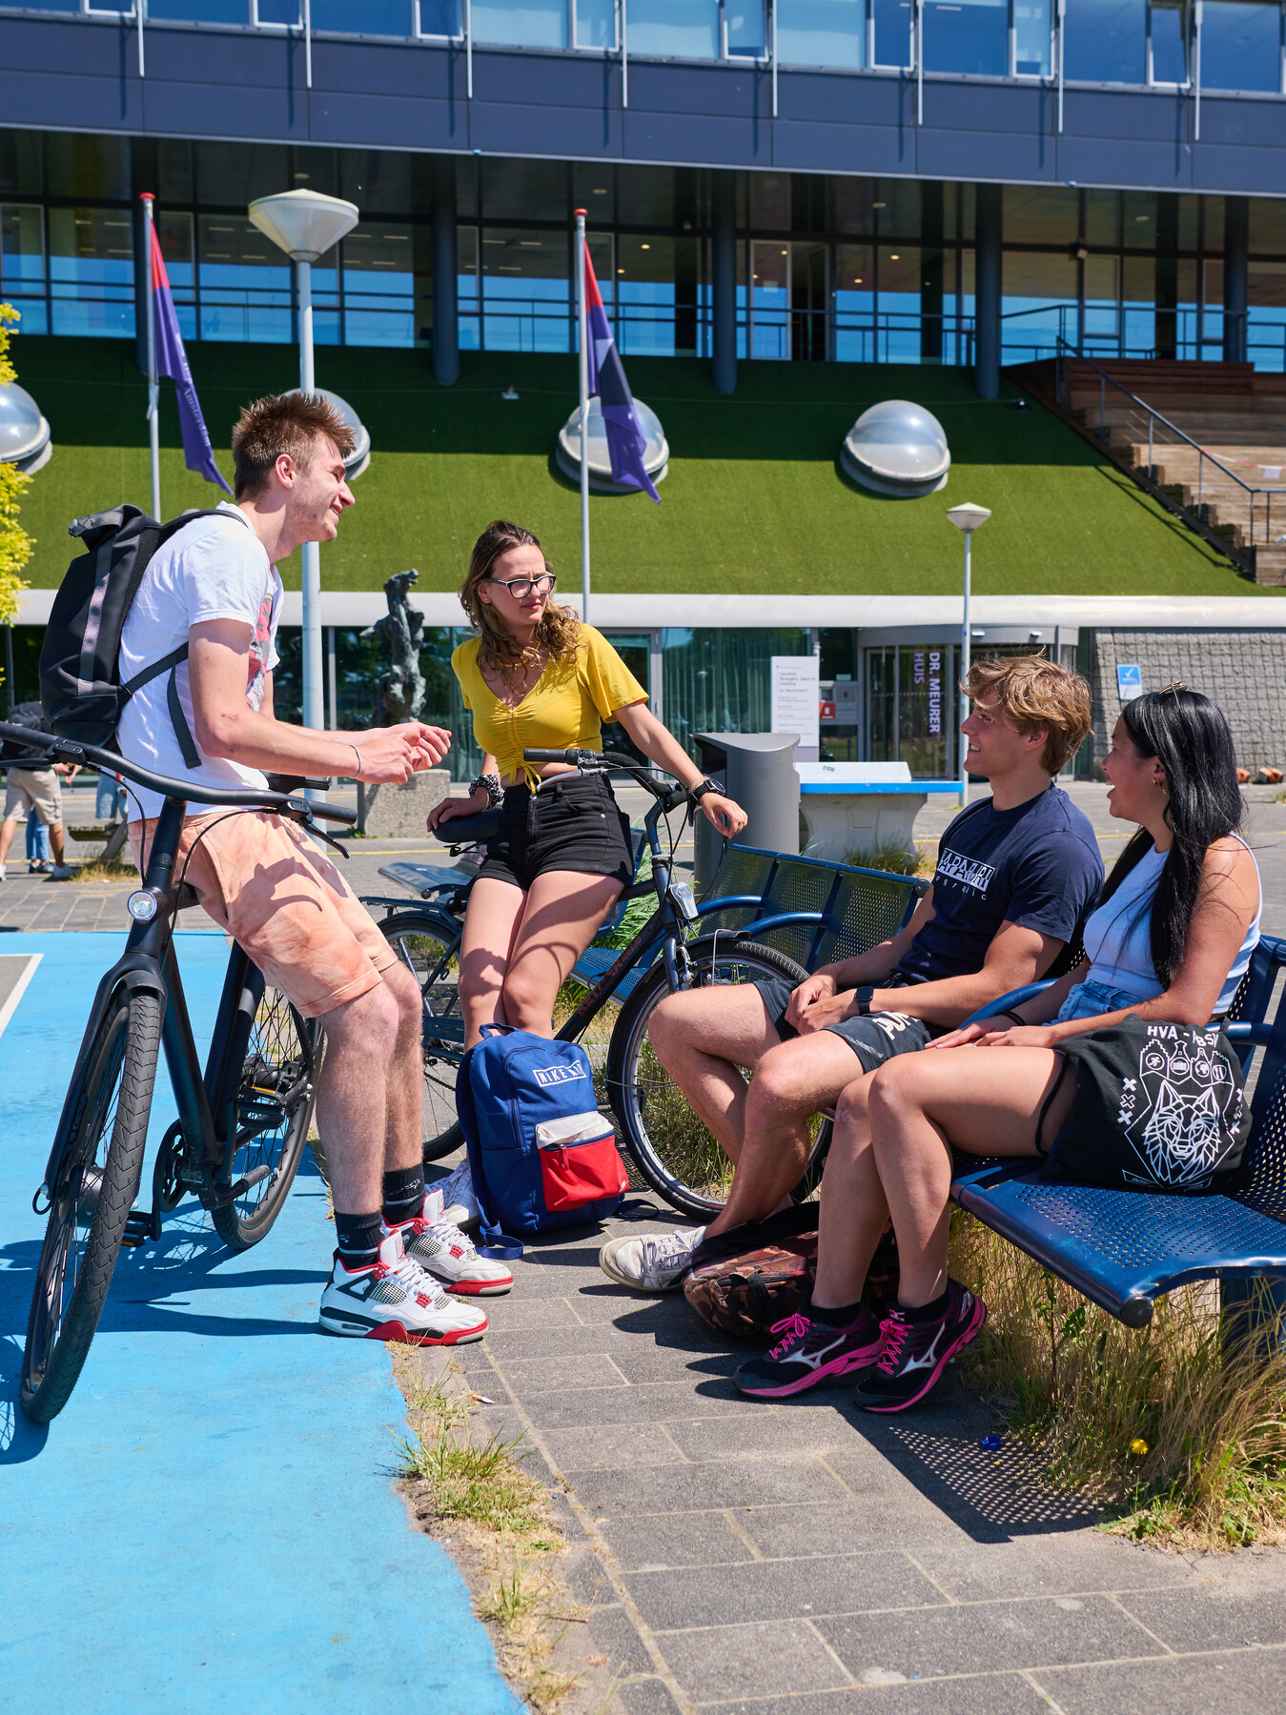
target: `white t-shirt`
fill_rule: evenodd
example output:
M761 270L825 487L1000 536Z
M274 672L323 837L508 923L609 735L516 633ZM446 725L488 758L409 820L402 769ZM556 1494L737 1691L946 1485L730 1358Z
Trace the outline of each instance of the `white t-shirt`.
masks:
M253 710L262 707L265 675L278 665L275 637L283 587L280 576L243 512L224 502L217 516L202 517L185 526L157 551L148 565L123 628L118 673L122 683L185 643L193 625L220 619L240 620L252 628L246 698ZM137 691L127 702L117 733L121 755L147 769L185 782L223 788L267 788L263 773L227 759L202 756L199 768L186 767L167 705L168 670ZM197 738L186 659L175 670L178 696L195 743ZM158 794L135 787L146 817L158 816L164 799ZM200 805L191 806L192 814L205 813Z

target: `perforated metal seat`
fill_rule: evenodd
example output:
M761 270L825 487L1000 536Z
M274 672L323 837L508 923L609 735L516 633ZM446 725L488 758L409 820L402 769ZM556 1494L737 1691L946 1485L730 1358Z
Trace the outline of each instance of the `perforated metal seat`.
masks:
M1113 1190L1046 1181L1027 1164L978 1164L955 1181L952 1192L958 1204L1129 1326L1144 1326L1151 1318L1154 1299L1195 1280L1244 1281L1254 1277L1286 1277L1286 992L1280 979L1286 966L1286 940L1263 938L1230 1013L1233 1037L1243 1039L1242 1055L1253 1092L1251 1138L1242 1168L1212 1193L1189 1195Z

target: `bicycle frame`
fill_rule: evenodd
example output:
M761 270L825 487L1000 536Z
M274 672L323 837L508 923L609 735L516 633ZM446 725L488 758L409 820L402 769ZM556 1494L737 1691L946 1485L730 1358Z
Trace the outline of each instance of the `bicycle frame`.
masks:
M123 955L103 976L96 989L68 1092L74 1091L93 1051L109 1005L120 987L154 993L162 1005L162 1046L174 1093L179 1127L211 1186L236 1132L236 1087L228 1068L240 1068L265 981L239 946L232 945L206 1067L202 1072L173 943L175 917L183 902L181 885L173 883L173 868L186 807L181 800L167 799L158 821L141 891L154 899L156 909L150 920L133 919ZM46 1195L57 1182L78 1116L64 1103L41 1189Z

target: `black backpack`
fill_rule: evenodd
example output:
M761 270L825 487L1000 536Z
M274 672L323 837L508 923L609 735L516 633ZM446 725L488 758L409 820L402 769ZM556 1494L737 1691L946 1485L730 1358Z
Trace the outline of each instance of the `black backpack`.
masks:
M185 643L122 684L117 670L123 625L151 558L171 536L198 517L230 515L220 508L190 511L161 524L130 503L111 510L73 520L67 532L84 543L86 551L72 560L55 596L39 659L41 701L49 730L62 737L107 748L114 747L118 723L127 701L137 690L168 671L167 705L183 758L189 768L199 767L200 757L178 698L174 670L189 653Z
M15 705L4 718L7 724L31 730L38 733L48 733L41 704L34 700ZM7 764L33 769L48 767L50 762L40 752L26 749L14 741L0 741L0 765Z

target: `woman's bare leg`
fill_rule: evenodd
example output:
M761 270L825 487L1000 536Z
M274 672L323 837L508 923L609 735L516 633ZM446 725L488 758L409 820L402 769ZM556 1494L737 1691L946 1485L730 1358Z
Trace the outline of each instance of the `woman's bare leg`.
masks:
M623 888L618 879L568 871L547 871L537 877L527 895L510 950L500 1001L505 1021L512 1026L547 1036L553 1035L552 1018L558 990L609 914Z
M496 877L482 877L475 881L470 893L461 942L459 987L466 1028L466 1047L472 1047L480 1038L482 1025L508 1021L501 1014L501 992L516 931L522 916L525 899L520 887Z
M812 1301L819 1309L831 1309L855 1303L861 1295L871 1260L889 1222L889 1214L872 1147L869 1099L875 1073L861 1076L845 1087L837 1101L831 1142L821 1186L818 1257Z
M887 1063L875 1073L869 1099L874 1160L897 1237L900 1270L899 1303L913 1309L935 1300L946 1290L951 1158L948 1142L978 1155L1035 1156L1037 1115L1063 1067L1057 1052L1044 1048L969 1047L908 1056ZM1069 1075L1054 1098L1045 1119L1045 1139L1053 1137L1070 1108L1075 1084Z

